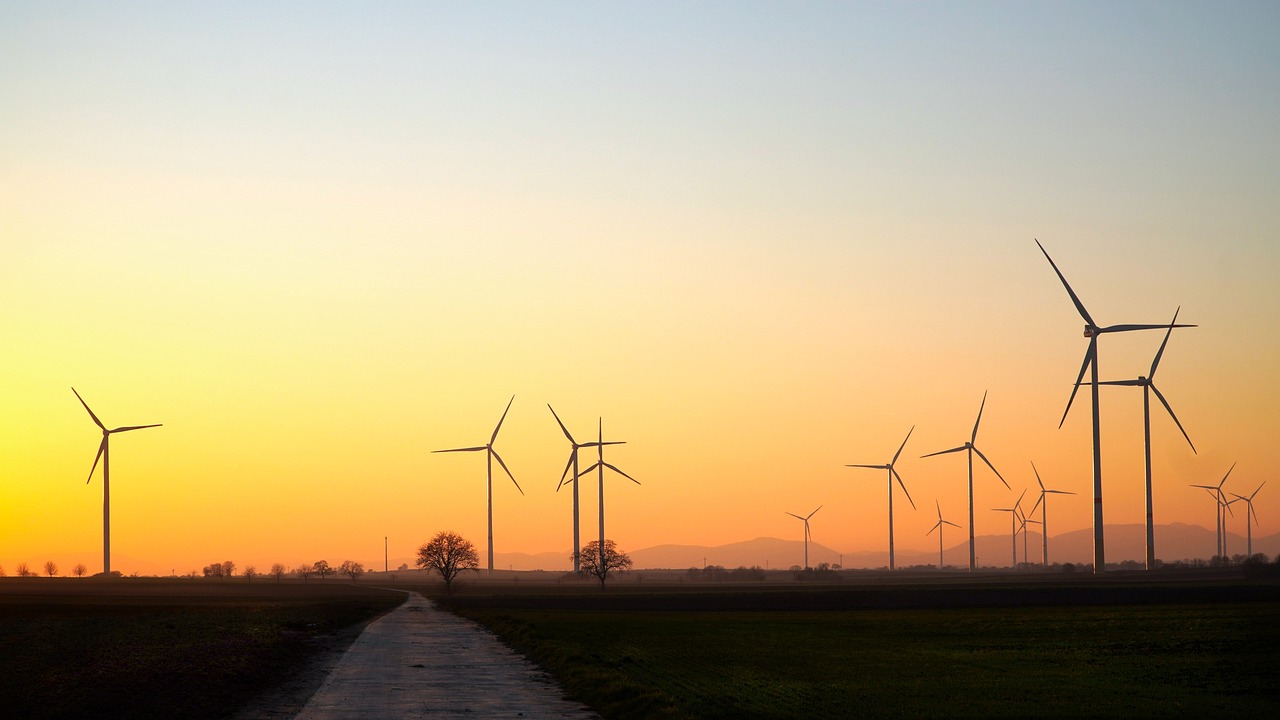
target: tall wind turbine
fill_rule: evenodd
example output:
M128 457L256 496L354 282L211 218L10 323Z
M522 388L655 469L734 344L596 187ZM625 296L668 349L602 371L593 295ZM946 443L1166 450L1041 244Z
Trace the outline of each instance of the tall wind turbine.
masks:
M1125 324L1102 327L1097 325L1052 259L1037 239L1036 243L1050 263L1069 295L1076 309L1085 322L1084 335L1089 341L1079 375L1070 396L1059 427L1063 424L1086 371L1091 369L1091 381L1094 499L1094 573L1105 573L1104 523L1103 518L1101 453L1100 446L1100 421L1098 391L1098 338L1101 334L1176 327L1194 327L1194 325L1179 325Z
M1007 512L1011 513L1012 556L1012 568L1016 570L1017 564L1016 556L1019 507L1022 498L1025 494L1025 489L1015 504L1009 508L996 508L992 511Z
M467 452L485 451L487 460L487 511L488 571L492 573L494 565L493 536L493 513L492 466L495 458L501 467L506 472L521 494L524 494L517 481L493 446L499 431L514 399L513 395L495 428L488 443L480 446L431 451L435 453Z
M569 432L552 407L548 404L549 409L563 433L571 444L571 452L557 487L557 491L568 482L573 483L573 553L574 573L580 572L580 534L579 485L578 481L579 471L579 449L593 447L601 443L594 442L578 443ZM602 444L610 445L623 443L614 441ZM570 470L574 471L570 478L569 474Z
M1028 537L1029 534L1028 529L1028 524L1041 524L1040 522L1031 518L1027 513L1023 512L1019 509L1018 515L1019 529L1023 537L1023 551L1024 549L1023 560L1024 564L1029 564Z
M893 523L893 484L895 477L914 510L915 506L900 476L895 469L894 466L914 429L914 425L891 460L888 464L876 465L852 464L845 467L877 469L886 470L888 482L888 503L889 555L889 569L893 570L895 566Z
M110 559L110 512L109 489L109 439L111 434L161 426L161 424L153 424L137 426L123 426L108 430L73 387L73 392L82 404L95 424L102 430L102 438L92 467L85 484L91 480L100 459L103 463L103 485L104 489L103 498L103 559L104 575L109 576L111 572Z
M1265 480L1255 491L1248 496L1242 496L1236 493L1232 493L1240 501L1245 502L1247 506L1246 515L1247 541L1247 557L1252 557L1251 530L1252 523L1257 523L1256 512L1253 507L1252 502L1255 497L1265 484Z
M1225 511L1229 511L1229 504L1225 499L1225 495L1222 488L1237 463L1233 463L1218 485L1214 486L1197 484L1192 484L1191 487L1206 489L1215 500L1217 532L1217 546L1214 554L1219 557L1225 557Z
M811 538L810 525L809 520L823 506L820 506L808 515L803 517L789 512L784 513L800 520L804 523L804 569L809 569L808 552L808 545Z
M973 468L973 453L976 453L997 476L1008 489L1008 484L982 452L975 447L977 433L985 403L987 394L984 390L982 403L969 441L960 446L922 456L922 458L963 451L967 451L968 459L968 491L969 513L969 569L972 573L976 568L976 562L974 536Z
M607 468L639 485L639 481L613 465L604 461L603 454L604 445L622 444L626 441L613 441L607 442L603 441L602 424L602 418L598 418L598 440L594 444L598 452L598 461L583 471L581 475L586 475L595 469L598 474L599 522L599 551L601 555L600 563L603 568L605 561L605 514L604 491L604 470Z
M935 503L937 510L938 521L925 535L931 534L936 529L939 533L939 562L938 567L940 571L944 568L943 559L943 525L949 525L957 528L961 528L954 523L944 520L940 510L940 505L936 499Z
M1038 473L1038 469L1034 466L1034 462L1031 462L1040 490L1040 495L1030 512L1032 515L1037 508L1041 508L1042 516L1039 522L1042 527L1043 554L1042 559L1042 563L1044 567L1048 568L1048 560L1047 539L1048 535L1047 526L1047 494L1062 494L1075 495L1076 493L1062 490L1046 489Z
M1151 437L1150 418L1150 393L1154 393L1176 424L1195 453L1194 445L1163 395L1154 384L1154 376L1176 321L1180 308L1178 308L1146 376L1140 376L1134 380L1100 382L1099 385L1128 386L1143 387L1146 501L1146 569L1151 570L1155 565L1154 532L1152 490Z

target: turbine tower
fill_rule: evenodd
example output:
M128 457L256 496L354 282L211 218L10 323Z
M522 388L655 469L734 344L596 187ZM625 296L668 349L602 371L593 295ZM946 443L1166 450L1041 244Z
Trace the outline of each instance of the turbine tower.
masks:
M926 537L936 529L939 533L939 560L938 569L941 570L944 568L943 559L943 525L949 525L957 528L961 528L954 523L944 520L940 510L940 504L935 500L937 511L938 522L926 533Z
M1005 512L1011 512L1012 556L1012 568L1016 569L1017 563L1016 558L1018 523L1019 506L1022 498L1025 494L1025 489L1015 504L1009 508L996 508L992 511Z
M1079 375L1071 393L1059 427L1063 424L1086 371L1091 370L1092 428L1093 455L1094 515L1094 574L1105 573L1105 557L1102 491L1102 474L1100 440L1100 420L1098 394L1098 338L1101 334L1165 328L1171 326L1144 324L1125 324L1102 327L1097 325L1052 259L1037 239L1037 244L1067 291L1076 309L1085 322L1083 334L1089 341ZM1172 325L1172 327L1195 327L1192 325Z
M1150 395L1153 391L1157 397L1184 436L1194 453L1196 453L1194 445L1164 396L1154 384L1154 376L1172 331L1175 325L1180 308L1175 313L1164 338L1146 376L1140 376L1134 380L1100 382L1099 385L1128 386L1143 387L1146 498L1146 570L1154 569L1156 559L1155 553L1152 490L1151 438L1150 417Z
M1251 528L1251 523L1257 523L1257 516L1252 504L1253 499L1265 484L1265 480L1253 493L1248 496L1242 496L1235 493L1231 493L1240 501L1245 502L1247 506L1246 515L1247 543L1247 557L1252 557Z
M1041 519L1039 523L1042 527L1043 554L1042 559L1042 564L1046 569L1048 566L1048 560L1047 539L1048 535L1047 526L1047 494L1062 494L1075 495L1076 493L1067 491L1046 489L1033 462L1031 462L1040 490L1040 496L1031 510L1032 515L1037 508L1040 508L1042 513Z
M82 404L94 422L102 430L102 438L92 467L85 484L91 480L99 461L102 460L103 472L103 574L109 577L111 572L110 557L110 511L109 488L109 439L111 434L161 426L161 424L153 424L137 426L123 426L108 430L105 426L73 387L73 392Z
M639 485L639 481L613 465L604 461L603 454L604 445L622 444L626 441L603 441L602 424L602 418L598 418L598 440L594 444L598 452L598 461L583 471L580 475L589 475L593 469L598 472L599 524L599 538L600 566L605 567L605 513L604 490L604 470L607 468Z
M579 486L577 479L579 475L579 449L598 446L598 442L578 443L569 432L552 407L548 404L549 409L563 433L571 444L571 452L557 487L557 491L568 482L573 482L573 560L575 573L580 572L580 531ZM566 480L569 476L569 470L574 471L571 479ZM609 442L604 444L624 444L620 442Z
M974 536L973 468L973 453L976 453L997 476L1008 489L1008 484L982 452L975 447L976 438L987 394L985 391L982 403L969 441L957 447L921 456L923 458L957 452L966 451L968 456L968 491L969 513L969 569L972 573L976 568L976 562Z
M801 516L788 512L784 513L800 520L804 523L804 569L809 569L808 552L808 546L811 536L809 520L822 506L819 507L806 516Z
M1215 552L1215 556L1225 558L1225 511L1229 511L1229 503L1225 499L1225 495L1222 488L1237 463L1233 463L1218 485L1214 486L1197 484L1192 484L1191 487L1201 488L1206 490L1214 498L1215 502L1217 533L1217 546Z
M486 482L487 492L488 572L492 573L494 565L493 536L493 509L492 466L495 458L521 494L524 494L517 481L493 446L502 424L514 400L514 394L505 409L491 436L490 440L486 445L433 451L434 453L469 452L486 451L487 469Z
M893 484L895 477L914 510L914 502L911 498L894 466L914 429L914 425L907 435L902 444L889 463L880 465L864 465L860 464L846 465L847 467L877 469L886 470L888 482L888 508L889 548L889 569L894 570L895 564L893 522Z

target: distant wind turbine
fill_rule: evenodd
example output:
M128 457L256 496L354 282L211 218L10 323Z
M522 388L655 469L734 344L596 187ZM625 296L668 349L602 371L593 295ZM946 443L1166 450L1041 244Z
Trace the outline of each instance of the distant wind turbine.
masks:
M1041 524L1040 521L1032 519L1025 513L1019 509L1018 515L1019 529L1023 537L1024 552L1023 557L1024 564L1029 564L1028 537L1028 524Z
M976 453L997 476L1008 489L1008 484L982 452L976 448L975 443L987 393L985 391L969 442L957 447L921 456L923 458L957 452L966 451L968 458L968 491L969 513L969 569L972 573L976 568L976 561L974 537L973 467L973 453Z
M111 572L110 557L110 511L109 488L109 439L111 434L161 426L161 424L153 424L137 426L123 426L108 430L73 387L73 392L82 404L95 424L102 430L102 437L95 460L87 479L86 484L91 480L99 461L102 460L103 472L103 558L104 574L109 576Z
M1086 371L1091 369L1091 381L1094 501L1094 573L1105 573L1105 558L1102 492L1102 471L1100 441L1100 421L1098 391L1098 338L1101 334L1166 328L1171 326L1148 324L1125 324L1102 327L1097 325L1052 259L1037 238L1037 244L1067 291L1076 309L1085 322L1084 335L1089 342L1076 384L1074 385L1061 421L1060 428L1064 422ZM1194 325L1175 325L1171 327L1194 327Z
M935 500L937 511L938 522L926 533L926 536L937 530L939 534L939 562L938 567L940 571L944 568L943 559L943 525L949 525L953 527L960 528L960 526L948 521L944 520L940 510L940 504Z
M1154 569L1156 560L1155 553L1152 488L1151 438L1150 415L1150 392L1154 393L1184 436L1194 453L1196 453L1194 445L1164 396L1154 384L1154 376L1178 316L1179 308L1175 313L1164 338L1146 376L1140 376L1134 380L1100 382L1099 385L1128 386L1142 387L1143 391L1146 497L1146 570Z
M806 516L801 516L788 512L784 513L800 520L804 523L804 569L809 569L808 552L808 547L811 537L810 525L809 520L823 506L820 506Z
M896 478L899 484L914 510L915 506L900 476L894 466L914 429L914 425L907 435L899 449L888 464L876 465L854 464L845 467L880 469L887 471L888 487L888 514L889 544L889 569L894 570L895 564L893 522L893 483Z
M579 530L580 526L579 493L579 449L598 446L598 442L578 443L569 432L552 407L548 404L549 409L563 433L571 444L571 452L557 487L557 491L565 484L569 482L573 483L573 554L574 572L580 572L580 551L581 547ZM602 444L624 444L620 442L608 442ZM572 477L568 474L571 469L573 473Z
M1255 491L1248 496L1242 496L1236 493L1232 493L1240 501L1245 502L1247 506L1246 515L1247 543L1247 557L1252 557L1251 529L1252 523L1257 523L1257 519L1256 512L1252 504L1254 498L1265 484L1265 480Z
M598 418L598 440L594 444L598 452L598 461L580 473L577 477L590 474L595 469L598 474L599 523L599 551L601 555L600 563L603 568L605 562L605 513L604 490L604 470L607 468L639 485L639 481L613 465L604 461L603 454L603 447L607 445L624 444L625 441L603 441L602 424L602 418Z
M1030 512L1033 514L1037 508L1041 508L1042 516L1039 522L1042 527L1043 554L1042 559L1042 563L1044 567L1048 568L1048 546L1047 539L1048 535L1047 526L1047 494L1062 494L1075 495L1076 493L1067 491L1046 489L1039 475L1038 470L1032 461L1032 465L1040 490L1040 495Z
M1018 523L1019 507L1022 497L1025 495L1026 489L1019 497L1017 502L1011 508L996 508L992 511L1007 512L1011 512L1012 554L1012 566L1015 570L1017 566L1016 554L1017 544L1016 542L1018 529Z
M493 446L502 424L514 400L514 394L505 409L491 436L490 440L486 445L433 451L434 453L471 452L486 451L487 469L486 483L487 490L488 572L492 573L494 565L493 534L493 509L492 466L495 458L521 494L524 494L517 481Z
M1225 558L1226 554L1225 531L1225 512L1230 511L1229 507L1230 503L1226 502L1223 486L1236 465L1234 462L1218 485L1214 486L1197 484L1192 484L1191 487L1206 489L1215 500L1217 528L1217 546L1215 552L1216 556Z

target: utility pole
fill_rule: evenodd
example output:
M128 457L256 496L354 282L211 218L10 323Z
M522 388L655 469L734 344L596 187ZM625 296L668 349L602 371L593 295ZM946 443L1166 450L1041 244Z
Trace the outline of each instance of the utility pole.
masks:
M388 539L388 537L384 535L384 573L388 573L389 571Z

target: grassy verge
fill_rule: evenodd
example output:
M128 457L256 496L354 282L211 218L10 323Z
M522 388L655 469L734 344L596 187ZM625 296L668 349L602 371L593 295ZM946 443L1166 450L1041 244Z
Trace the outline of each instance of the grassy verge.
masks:
M130 718L153 717L214 718L230 716L257 694L284 681L335 631L364 621L400 603L404 597L396 593L353 592L315 598L296 591L277 596L239 597L172 596L144 586L138 594L98 593L87 583L72 590L34 603L23 597L0 598L0 692L6 716L29 718Z
M1276 716L1280 710L1277 605L1262 603L888 610L754 611L629 611L472 606L454 601L451 608L490 627L502 639L550 671L571 696L594 707L608 718L692 717L713 718L804 718L961 716L976 717L1058 717Z

